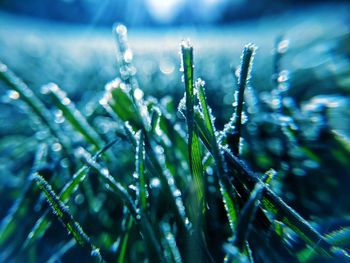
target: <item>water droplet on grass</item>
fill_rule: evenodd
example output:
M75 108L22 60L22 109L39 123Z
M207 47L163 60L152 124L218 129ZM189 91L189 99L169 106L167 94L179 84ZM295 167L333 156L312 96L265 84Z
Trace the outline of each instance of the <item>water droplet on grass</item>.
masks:
M159 188L161 184L161 181L157 178L155 177L151 179L150 183L150 187L153 188Z
M66 97L62 99L62 104L65 105L69 105L71 102L72 101L68 98Z
M289 46L289 40L285 39L283 40L278 43L277 50L278 53L285 53L287 50Z
M59 143L54 143L51 147L52 151L57 152L62 150L62 145Z
M5 64L0 64L0 72L6 72L8 68L7 67Z
M118 24L116 27L115 31L117 31L115 32L121 35L123 35L127 34L127 30L126 26L125 26L122 24Z
M134 90L134 96L136 100L141 100L143 98L144 94L144 93L141 89L137 88Z
M127 63L131 63L133 58L133 53L131 49L129 48L124 52L123 57L124 61Z
M16 91L13 90L8 92L8 97L13 100L16 100L20 98L20 94Z
M81 205L84 201L85 198L84 197L82 194L79 194L75 196L74 201L77 205Z

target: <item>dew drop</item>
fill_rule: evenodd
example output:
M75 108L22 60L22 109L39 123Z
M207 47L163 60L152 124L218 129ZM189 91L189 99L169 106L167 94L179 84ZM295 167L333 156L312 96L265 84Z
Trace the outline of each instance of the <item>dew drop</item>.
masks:
M129 184L129 189L131 189L133 191L137 192L138 190L138 189L135 185L131 184L130 186Z
M0 72L6 72L8 69L6 65L4 64L0 64Z
M69 166L69 159L67 158L65 158L60 161L60 166L63 168L68 168Z
M118 24L116 28L116 33L121 34L119 35L123 35L127 34L127 30L126 26L125 26L122 24Z
M173 196L176 198L181 196L181 191L179 189L175 189L173 192Z
M150 183L150 187L153 188L159 188L161 184L161 181L157 178L155 177L151 179Z
M74 201L77 205L81 205L84 201L84 196L81 194L79 194L75 196Z
M131 49L129 48L124 52L123 57L124 61L127 63L131 63L133 58L133 53Z
M277 52L280 53L285 53L287 50L289 46L289 40L285 39L283 40L278 43Z
M64 105L69 105L71 102L72 101L68 98L66 97L62 99L61 103Z
M57 152L61 151L62 149L62 145L59 143L53 143L51 147L52 151Z
M136 100L141 100L143 98L144 94L144 93L141 89L137 88L134 90L134 96Z
M63 116L63 112L61 110L57 110L55 113L55 122L59 124L64 122L65 121L65 117Z
M20 98L20 94L16 91L12 90L8 92L8 97L13 100L16 100Z

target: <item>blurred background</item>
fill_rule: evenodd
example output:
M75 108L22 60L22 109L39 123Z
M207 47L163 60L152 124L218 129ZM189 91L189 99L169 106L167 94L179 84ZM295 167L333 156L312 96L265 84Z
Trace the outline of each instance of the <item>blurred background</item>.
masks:
M91 93L102 92L104 84L118 75L115 43L112 28L114 23L124 23L129 29L129 40L141 85L147 94L159 96L172 95L179 99L183 92L180 80L178 51L180 42L184 39L190 39L195 48L196 74L207 82L208 92L219 95L210 103L222 113L219 117L219 124L229 117L230 112L225 110L233 101L234 77L233 72L239 63L241 50L244 45L251 42L258 46L254 67L252 84L255 88L261 91L272 90L273 59L272 52L277 38L283 36L288 40L288 52L284 55L282 68L288 71L288 80L293 88L289 92L300 101L312 98L316 95L327 94L347 95L349 91L349 45L350 5L348 1L300 0L295 1L289 0L278 1L268 0L168 0L133 0L127 1L97 0L35 0L25 4L20 0L0 0L0 59L7 64L35 89L51 81L56 82L74 99L82 96L91 97ZM348 136L350 125L348 121L338 123L339 129ZM82 86L86 92L81 93Z

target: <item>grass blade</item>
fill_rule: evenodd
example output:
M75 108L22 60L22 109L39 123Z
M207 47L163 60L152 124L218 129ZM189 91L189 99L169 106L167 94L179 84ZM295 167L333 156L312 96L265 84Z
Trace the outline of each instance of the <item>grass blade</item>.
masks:
M227 179L227 165L222 154L222 152L218 143L218 139L216 135L214 123L214 118L212 115L211 110L207 103L204 88L204 82L200 80L196 81L197 94L201 110L201 112L196 112L195 117L195 122L198 129L202 135L201 138L204 143L211 153L215 161L217 170L217 174L219 179L219 184L220 190L223 200L232 232L234 234L237 223L238 203L235 189L232 185Z
M244 206L241 211L238 221L237 226L237 230L235 234L234 245L242 252L244 251L245 245L250 233L250 228L252 227L252 223L256 215L257 210L260 204L260 200L262 196L263 190L263 185L262 183L258 183L255 187L249 199Z
M203 170L201 158L200 144L196 129L194 122L194 110L195 104L193 76L193 48L188 42L184 42L181 44L182 64L184 75L185 88L186 108L186 117L188 132L188 149L189 153L190 169L194 182L194 192L196 196L197 200L197 209L201 210L204 209L204 189Z
M71 180L64 186L59 195L60 200L65 204L68 202L72 194L76 192L81 182L83 182L85 178L89 171L89 167L86 165L82 167L73 175ZM39 239L45 234L46 230L50 227L51 223L48 212L48 209L37 221L28 235L26 240L23 245L23 249L29 246ZM109 143L94 155L93 158L95 160L116 143L121 140L118 138Z
M125 220L126 224L126 227L122 234L122 237L119 245L117 251L117 263L122 263L126 262L126 255L128 247L129 236L132 228L133 226L134 219L129 215L128 214Z
M60 201L58 196L54 192L50 185L43 177L36 173L33 177L37 184L39 188L43 191L50 206L53 212L60 220L68 232L72 234L77 243L83 247L91 248L91 256L95 257L101 262L103 261L101 256L97 249L91 242L89 237L85 233L81 227L78 222L76 222L66 206Z
M224 130L226 136L227 142L233 154L237 156L239 153L241 132L242 120L243 107L244 99L244 93L249 81L252 64L253 59L256 47L252 44L249 44L244 47L241 59L241 64L239 72L238 85L237 101L235 103L237 104L234 115L231 119L229 124L225 128L225 132Z
M140 131L136 134L137 140L136 155L136 172L135 170L138 180L138 201L140 208L142 211L146 211L147 207L147 191L145 175L145 151L144 136L143 132Z

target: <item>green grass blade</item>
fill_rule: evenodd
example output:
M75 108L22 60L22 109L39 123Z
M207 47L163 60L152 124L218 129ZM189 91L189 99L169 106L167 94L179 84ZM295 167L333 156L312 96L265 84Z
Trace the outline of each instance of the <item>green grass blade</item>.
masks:
M147 191L145 175L145 151L144 136L143 132L140 131L136 136L138 139L137 138L136 157L136 164L135 162L136 168L136 172L135 170L138 180L138 200L139 206L142 211L146 211L147 207Z
M238 221L235 235L234 244L240 251L241 252L243 252L245 248L245 245L250 233L250 228L252 227L252 223L256 215L257 210L260 204L260 200L262 196L263 190L263 185L262 183L258 183L255 187L251 194L249 199L244 206L241 211Z
M76 192L79 186L84 180L89 171L89 167L85 165L73 175L71 180L64 186L59 195L60 200L65 204L68 202L72 194ZM48 228L50 227L51 223L48 212L48 209L37 221L29 233L26 240L23 245L23 248L27 247L32 244L43 236ZM116 143L120 141L119 137L109 143L94 155L93 158L95 160ZM79 151L78 154L79 156Z
M132 230L134 219L129 215L127 215L127 217L125 221L126 223L126 227L122 234L122 237L119 245L117 251L117 263L122 263L126 262L126 257L128 246L129 239L131 228Z
M144 149L146 150L145 159L145 164L149 172L153 175L159 178L164 188L164 191L167 197L170 201L171 205L174 210L177 220L180 224L180 228L188 230L190 227L182 199L181 191L178 188L172 175L166 166L165 162L165 158L163 154L157 154L150 144ZM137 141L132 127L126 122L124 126L125 128L126 136L131 144L136 148L137 146Z
M86 176L90 169L86 166L84 166L80 169L74 174L72 180L65 185L61 192L59 196L60 199L63 204L67 203L70 198L70 197L77 189L80 183L84 180ZM27 239L22 247L26 247L30 245L34 242L39 239L45 234L46 230L50 227L51 223L49 216L48 211L46 211L37 221L28 235Z
M122 122L129 121L131 125L137 129L140 129L142 125L142 121L138 113L133 100L130 88L124 83L120 79L116 78L110 82L105 86L105 94L103 98L99 103L104 107L108 109L106 109L110 114L110 109Z
M249 44L244 47L242 54L240 67L239 71L238 86L237 100L235 103L237 104L234 115L231 119L229 124L225 128L225 133L228 144L234 155L238 155L239 153L241 132L242 120L243 107L244 99L244 93L247 86L250 78L250 74L252 66L253 59L256 48L253 44Z
M54 192L51 186L43 177L36 173L33 177L36 182L38 186L44 193L48 202L49 203L53 213L58 217L68 232L72 234L77 243L83 247L91 248L91 255L97 258L101 262L103 261L101 256L95 246L91 242L89 237L85 233L77 221L75 221L73 217L70 213L67 207L60 201L58 196Z
M194 115L195 99L194 94L193 71L193 48L188 42L184 42L181 44L182 64L184 75L185 88L186 108L186 117L188 132L188 146L190 166L191 175L192 175L194 183L194 192L196 196L198 209L204 209L204 189L203 170L201 156L200 144L196 129L194 122Z
M211 110L207 104L203 84L203 82L197 82L197 92L202 112L203 113L195 112L195 121L201 140L212 155L215 161L217 170L217 174L219 179L219 184L220 190L229 222L233 234L236 229L238 215L238 202L237 198L236 191L233 186L229 181L227 175L226 163L223 156L216 136L214 124L214 120L211 113Z

